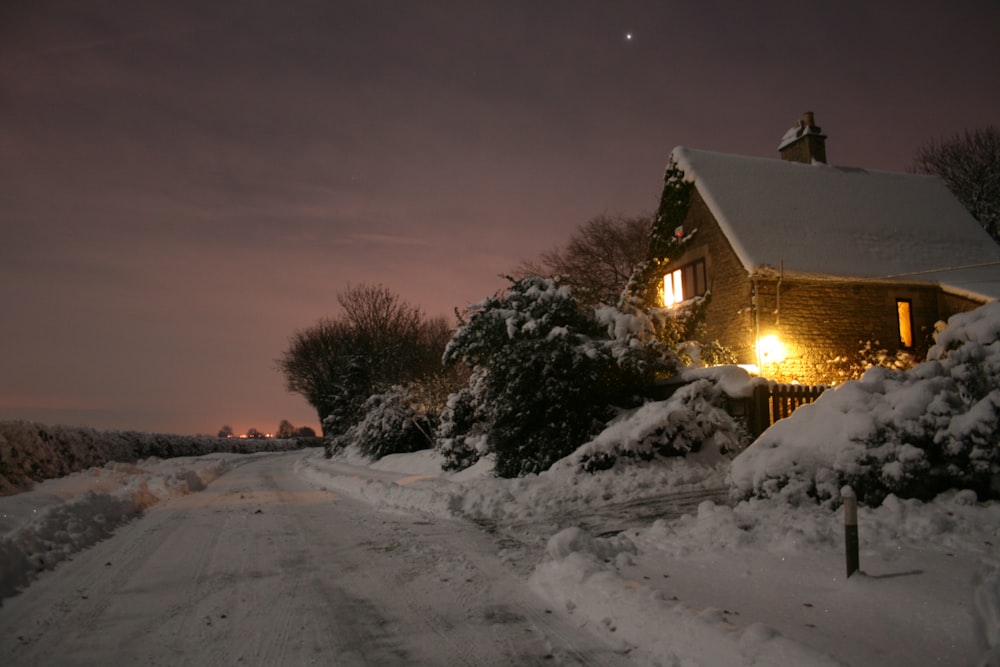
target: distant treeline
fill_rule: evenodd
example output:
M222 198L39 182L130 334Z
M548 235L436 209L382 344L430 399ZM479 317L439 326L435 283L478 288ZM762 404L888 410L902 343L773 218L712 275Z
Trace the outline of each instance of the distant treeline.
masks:
M7 495L24 490L33 483L70 474L113 461L128 463L151 457L165 458L202 455L221 452L248 453L289 450L311 445L314 441L301 439L225 438L206 436L188 436L128 431L105 431L82 427L50 426L24 421L0 421L0 495Z

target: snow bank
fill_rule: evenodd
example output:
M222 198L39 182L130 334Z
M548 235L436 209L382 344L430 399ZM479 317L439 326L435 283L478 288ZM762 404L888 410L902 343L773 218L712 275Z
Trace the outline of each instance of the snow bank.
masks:
M681 664L743 667L749 665L842 665L837 660L784 637L777 631L761 623L741 627L731 624L722 609L696 610L679 601L667 599L664 593L644 583L620 576L619 569L631 563L638 549L627 538L599 539L572 528L554 535L549 542L549 560L538 566L531 578L531 583L538 592L573 615L579 616L619 641L622 649L640 664Z
M843 514L812 502L798 506L776 499L753 499L731 506L705 501L680 518L661 518L606 538L580 527L595 513L630 515L645 499L690 489L710 490L721 482L729 463L716 455L715 463L678 458L654 460L640 465L621 465L593 474L581 472L576 453L541 474L510 480L491 478L488 463L455 475L440 472L440 455L430 451L389 457L373 464L349 455L329 461L314 453L300 460L300 469L317 483L392 510L471 519L500 531L503 558L529 573L531 586L553 605L614 644L638 665L834 665L892 664L991 664L988 657L1000 652L1000 504L979 502L970 491L950 491L929 502L888 496L877 508L859 507L862 571L847 580L844 575Z
M237 454L214 454L195 458L187 457L162 460L153 458L133 463L114 463L39 483L30 491L0 498L0 598L9 597L28 584L35 575L111 534L115 528L135 518L146 508L167 498L199 491L230 469L249 460L246 456Z
M670 492L704 490L713 491L724 488L727 465L717 456L698 459L657 459L641 465L624 465L596 474L582 473L573 458L562 460L548 471L513 479L492 478L490 459L483 459L471 468L455 473L441 471L442 456L432 451L393 455L373 463L349 449L329 460L316 453L302 458L296 464L300 474L318 485L355 496L382 508L408 512L421 512L501 525L527 524L538 522L570 523L574 517L616 504L658 497Z
M876 506L889 494L928 499L949 488L973 488L983 496L990 492L991 479L1000 472L1000 302L993 302L967 313L953 316L928 354L928 361L909 370L898 371L875 367L858 379L825 392L815 403L798 408L791 417L775 424L733 462L730 481L737 496L779 497L794 503L811 498L838 503L840 488L849 483L864 503Z
M246 453L289 450L303 446L296 440L261 438L221 438L205 436L188 436L128 431L107 431L82 427L50 426L24 421L0 421L0 495L15 493L28 487L34 482L55 478L113 461L132 462L151 457L167 458L179 456L197 456L218 452Z

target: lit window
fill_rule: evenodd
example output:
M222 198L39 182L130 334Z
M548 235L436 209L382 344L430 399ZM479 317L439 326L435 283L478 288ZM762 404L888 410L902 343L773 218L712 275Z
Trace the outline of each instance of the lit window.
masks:
M683 301L683 294L682 273L680 269L664 274L663 297L663 305L667 307Z
M906 299L897 299L897 305L898 325L900 345L905 348L909 348L913 346L913 335L912 314L911 301Z
M667 307L695 297L704 295L707 290L705 263L703 259L685 265L664 275L663 284L663 305Z

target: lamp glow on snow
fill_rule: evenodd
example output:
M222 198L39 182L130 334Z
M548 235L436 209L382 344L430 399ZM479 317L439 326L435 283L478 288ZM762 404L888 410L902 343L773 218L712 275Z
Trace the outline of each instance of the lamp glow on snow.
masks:
M757 355L762 365L769 364L775 364L783 362L787 357L787 352L785 346L775 334L768 334L758 339L757 344Z

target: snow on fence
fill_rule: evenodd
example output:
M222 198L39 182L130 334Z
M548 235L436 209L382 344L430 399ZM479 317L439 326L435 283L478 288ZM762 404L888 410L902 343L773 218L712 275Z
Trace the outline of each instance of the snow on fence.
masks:
M747 426L751 436L755 438L776 422L791 415L794 410L803 405L814 402L824 391L831 388L827 385L805 385L780 383L769 381L756 384L753 388L753 394L746 412Z

